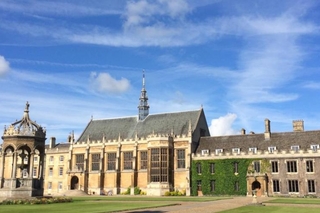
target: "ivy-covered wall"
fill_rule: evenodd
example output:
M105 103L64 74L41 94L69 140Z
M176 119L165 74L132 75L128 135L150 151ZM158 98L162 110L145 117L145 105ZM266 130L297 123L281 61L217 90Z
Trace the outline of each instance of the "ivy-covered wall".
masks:
M191 193L193 196L197 196L197 181L201 179L201 183L202 191L203 195L247 195L247 183L246 179L248 167L251 162L257 159L224 159L222 160L196 160L192 161L192 168L191 172L192 180L192 186ZM215 168L215 172L212 174L210 170L210 164L214 162ZM211 181L215 179L215 190L211 192ZM236 161L238 164L238 173L234 173L234 164ZM197 167L197 163L201 163L201 174L198 174ZM235 182L238 181L239 190L237 192L235 189Z

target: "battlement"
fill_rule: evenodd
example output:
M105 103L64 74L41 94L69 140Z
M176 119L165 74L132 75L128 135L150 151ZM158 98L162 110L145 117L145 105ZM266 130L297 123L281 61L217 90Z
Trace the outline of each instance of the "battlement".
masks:
M293 150L275 150L272 152L267 151L269 150L259 150L255 152L250 151L244 152L242 151L237 153L233 152L222 152L216 153L214 152L210 153L210 152L203 154L197 153L193 153L192 156L193 160L201 160L218 159L239 158L285 158L304 157L308 157L306 156L315 157L319 157L320 152L319 148L318 150L311 149L303 150L301 149L297 151Z

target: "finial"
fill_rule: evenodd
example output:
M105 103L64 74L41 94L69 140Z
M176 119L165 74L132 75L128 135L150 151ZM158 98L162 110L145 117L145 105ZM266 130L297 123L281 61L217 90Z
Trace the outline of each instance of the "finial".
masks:
M26 103L25 112L28 112L29 110L30 103L29 105L28 100Z
M142 84L143 82L143 87L145 87L145 70L143 70L143 81Z

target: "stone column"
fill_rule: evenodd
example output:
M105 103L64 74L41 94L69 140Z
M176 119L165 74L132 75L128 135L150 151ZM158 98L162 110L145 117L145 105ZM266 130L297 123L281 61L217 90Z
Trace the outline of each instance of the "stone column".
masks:
M16 178L17 163L17 159L18 153L19 152L15 151L13 153L13 160L12 173L11 178Z
M1 156L1 160L0 175L0 188L4 187L3 186L3 181L4 177L3 179L4 173L4 169L5 157L5 153L6 152L2 151Z
M33 178L33 174L34 160L34 152L31 152L28 158L29 158L29 177L32 178Z

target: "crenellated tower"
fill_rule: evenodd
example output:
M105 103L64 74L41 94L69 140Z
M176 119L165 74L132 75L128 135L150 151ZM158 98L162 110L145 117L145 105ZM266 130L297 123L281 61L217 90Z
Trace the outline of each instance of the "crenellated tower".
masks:
M142 88L140 98L139 97L140 103L138 107L139 113L139 120L144 120L149 114L149 110L148 99L147 92L145 88L145 75L143 70Z

